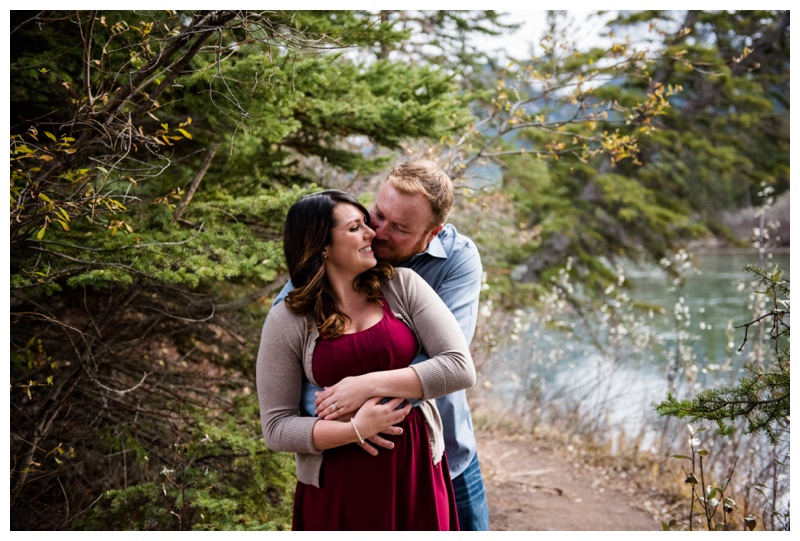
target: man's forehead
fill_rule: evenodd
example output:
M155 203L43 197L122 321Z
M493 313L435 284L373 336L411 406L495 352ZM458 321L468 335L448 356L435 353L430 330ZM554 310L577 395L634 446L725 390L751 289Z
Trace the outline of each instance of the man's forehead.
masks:
M389 186L385 185L379 190L378 196L373 207L373 211L378 211L386 218L398 224L412 226L421 221L427 224L432 214L429 203L423 194L405 194Z

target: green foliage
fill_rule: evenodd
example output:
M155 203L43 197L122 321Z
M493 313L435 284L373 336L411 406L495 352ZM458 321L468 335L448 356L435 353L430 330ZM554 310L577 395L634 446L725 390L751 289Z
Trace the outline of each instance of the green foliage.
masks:
M184 413L187 417L176 440L169 448L150 451L137 445L132 434L127 434L123 445L119 438L109 438L108 442L116 452L137 449L136 467L144 469L146 481L125 488L106 490L99 501L70 528L80 530L289 530L291 524L293 488L296 480L292 455L268 451L260 435L258 406L253 394L236 399L230 411L220 414L200 409ZM158 456L171 457L170 464L154 463Z
M203 280L254 279L271 280L281 268L276 246L282 215L267 223L259 222L261 205L284 204L289 198L275 191L276 184L310 183L311 169L298 168L298 160L316 159L347 172L370 173L388 164L389 155L369 156L363 149L363 141L392 150L406 138L439 137L468 123L467 96L459 94L453 77L437 69L386 60L366 63L346 57L337 50L350 40L381 39L389 43L401 36L362 12L277 12L269 16L248 12L197 12L192 20L177 12L142 15L127 11L107 15L79 12L20 24L14 37L21 54L15 57L15 68L33 64L44 75L74 67L72 80L80 82L82 62L47 57L52 35L69 26L61 39L75 39L75 47L64 51L70 58L83 53L97 55L85 68L93 76L81 86L69 84L71 117L96 116L123 135L112 154L101 152L109 130L86 130L74 119L63 133L49 131L53 116L17 126L12 137L12 287L51 294L65 287L132 285L145 280L196 288ZM184 41L201 43L213 33L206 22L218 19L220 36L236 36L246 47L180 51ZM189 201L186 180L196 175L208 147L227 139L229 152L214 156L193 201ZM120 76L132 68L142 97L129 96L125 86L114 89ZM173 74L167 51L194 69ZM22 112L33 97L21 92L15 95ZM190 203L180 222L174 211L181 202ZM337 54L318 54L303 47L312 44ZM74 32L74 25L82 24L89 36ZM64 86L61 77L47 81L50 85ZM28 36L37 47L20 44ZM147 79L158 68L166 71ZM159 97L146 100L148 92Z
M366 11L70 11L13 12L12 29L10 174L11 272L11 461L13 529L165 529L288 529L294 481L292 457L265 450L254 397L249 394L261 325L272 296L285 279L281 240L285 212L297 198L324 185L326 173L354 177L384 169L408 140L440 139L470 122L469 93L461 93L455 75L436 66L363 55L377 43L391 48L410 32ZM38 512L51 509L44 521Z
M104 223L98 220L93 223L85 219L74 221L70 232L56 231L41 240L29 241L28 259L15 258L11 282L12 288L31 289L53 284L61 287L80 288L86 286L102 288L115 284L128 285L145 280L196 287L204 280L219 281L234 278L251 278L268 284L282 264L282 255L279 240L261 240L247 223L258 223L259 218L268 215L273 218L272 225L277 228L279 216L274 207L298 193L290 191L281 195L262 194L199 206L186 216L198 219L201 225L194 229L170 226L171 215L163 204L154 204L127 212L125 223L115 219ZM260 224L271 224L265 220Z
M659 130L644 157L644 166L638 176L672 189L673 193L710 222L715 220L722 209L749 206L765 177L780 193L788 187L788 128L784 114L788 107L788 12L772 11L690 11L646 14L645 18L621 16L613 26L617 32L647 24L666 32L668 47L653 69L655 81L680 86L681 92L669 100L673 106L657 121Z
M497 60L493 52L485 51L473 46L472 37L495 36L505 32L512 32L521 27L519 23L504 22L508 14L491 10L380 10L381 21L386 21L396 31L406 33L401 41L376 43L373 49L378 59L385 59L391 57L401 58L411 64L426 64L440 67L446 71L468 76L475 75L479 76L485 66L495 64ZM475 78L469 77L468 85L475 82Z
M766 181L779 194L788 188L788 12L624 11L609 24L609 45L581 51L559 14L554 12L533 56L515 61L496 72L498 79L491 99L476 103L476 113L481 119L463 138L470 147L464 156L465 178L481 178L480 174L469 175L470 167L499 167L503 178L496 184L509 196L518 229L511 238L536 237L536 244L500 243L495 238L485 243L503 252L494 258L528 270L519 274L520 280L536 284L570 261L575 278L586 284L586 293L600 293L614 281L600 262L649 259L657 261L680 249L687 240L715 235L740 243L722 224L722 212L750 206Z

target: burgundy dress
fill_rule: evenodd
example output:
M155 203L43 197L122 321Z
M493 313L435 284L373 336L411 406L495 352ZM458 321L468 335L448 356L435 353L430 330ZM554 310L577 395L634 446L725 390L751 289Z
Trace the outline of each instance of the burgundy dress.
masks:
M324 451L319 488L298 482L295 495L293 523L293 530L459 530L453 491L445 457L434 467L425 419L418 408L413 408L402 424L403 434L399 436L385 436L396 444L393 450L378 447L378 457L371 456L355 443ZM331 339L318 340L311 367L320 386L332 386L343 378L376 371L407 367L417 352L417 342L411 330L396 318L383 299L383 319L369 329Z

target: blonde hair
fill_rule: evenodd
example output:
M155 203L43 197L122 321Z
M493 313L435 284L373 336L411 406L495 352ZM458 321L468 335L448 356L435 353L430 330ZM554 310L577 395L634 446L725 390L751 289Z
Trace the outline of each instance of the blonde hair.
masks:
M444 224L452 208L454 195L452 181L444 171L435 163L429 160L414 160L400 165L394 168L389 175L386 182L398 191L407 194L414 194L419 193L424 195L430 203L433 215L433 222L429 225L433 227Z

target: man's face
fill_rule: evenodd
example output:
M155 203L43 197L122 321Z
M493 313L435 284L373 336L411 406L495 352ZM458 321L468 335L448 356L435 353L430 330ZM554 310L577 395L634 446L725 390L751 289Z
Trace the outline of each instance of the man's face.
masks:
M433 216L429 201L421 194L403 194L385 182L379 190L375 203L370 214L370 225L375 231L376 235L372 242L373 251L378 261L384 261L396 265L425 250L426 246L441 229L441 224L431 228Z

